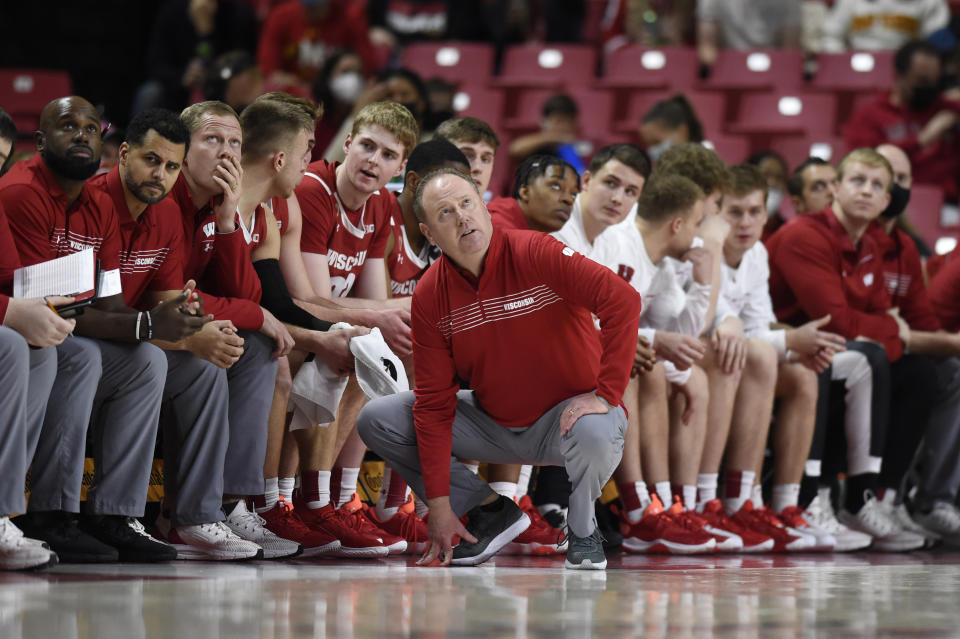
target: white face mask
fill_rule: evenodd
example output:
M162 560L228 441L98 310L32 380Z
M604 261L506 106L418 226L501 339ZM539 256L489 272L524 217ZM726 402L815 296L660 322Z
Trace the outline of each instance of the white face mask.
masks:
M673 140L669 139L665 139L660 142L651 146L647 149L647 153L654 162L659 159L659 157L673 145Z
M346 72L332 79L329 86L331 93L337 100L347 103L353 103L363 90L364 81L362 75L358 72Z
M784 194L782 190L774 188L769 188L766 200L766 207L768 214L772 215L777 212L784 198Z

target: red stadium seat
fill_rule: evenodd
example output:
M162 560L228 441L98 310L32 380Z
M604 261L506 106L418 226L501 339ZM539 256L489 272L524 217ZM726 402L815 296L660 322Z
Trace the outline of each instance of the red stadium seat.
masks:
M772 88L788 90L792 90L801 86L803 75L803 53L798 50L765 50L741 51L728 49L720 51L716 62L709 77L699 83L697 88L735 91L746 90L768 90Z
M582 87L573 87L562 91L572 97L578 106L580 114L579 120L582 135L591 139L608 137L613 116L613 95L609 92ZM542 107L545 100L558 91L550 89L531 89L520 93L514 115L506 120L505 127L513 131L526 132L538 129L542 114Z
M836 165L845 153L844 144L842 138L829 136L802 136L776 137L770 146L771 150L782 156L787 162L791 172L800 164L811 156L817 157Z
M507 48L504 57L500 76L494 82L500 86L515 87L577 87L593 84L597 60L597 52L595 48L581 45L556 45L524 44Z
M421 75L425 80L437 77L444 79L455 84L483 85L488 83L493 74L494 50L491 45L478 43L448 42L444 43L414 43L405 47L402 56L403 65Z
M944 201L944 195L942 189L936 186L929 185L913 184L911 188L910 199L907 208L907 218L919 235L932 250L935 246L937 241L940 237L958 237L957 226L947 227L942 224L941 217Z
M713 148L724 162L728 164L739 164L744 162L750 153L750 146L749 141L746 137L726 136L721 136L712 136L707 140L703 144L709 148Z
M12 117L21 135L28 135L38 128L39 115L44 106L52 100L60 97L72 95L72 85L69 75L63 71L28 69L0 69L0 107L4 108Z
M695 82L699 65L695 48L651 48L634 45L628 45L615 50L606 56L604 63L604 73L597 85L606 88L652 88L689 89Z
M886 51L866 52L851 52L835 54L820 54L817 58L818 68L810 84L811 88L821 90L851 92L868 92L892 88L894 72L893 65L893 52Z
M688 91L683 93L691 104L697 116L704 128L705 135L709 136L721 133L724 120L726 98L722 92L692 92ZM614 130L623 133L631 133L636 132L643 116L658 102L675 95L675 91L633 91L630 95L627 107L626 117L614 123Z
M497 89L491 89L484 86L469 85L460 87L454 97L453 104L456 115L467 116L472 116L485 121L498 132L502 125L504 109L504 97L503 92Z
M818 94L750 93L742 96L736 119L727 127L730 132L756 134L804 134L818 136L831 136L834 129L836 109L836 97L828 94Z

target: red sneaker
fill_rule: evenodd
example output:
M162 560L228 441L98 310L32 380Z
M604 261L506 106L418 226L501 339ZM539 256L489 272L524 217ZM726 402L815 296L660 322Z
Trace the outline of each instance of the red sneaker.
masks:
M317 529L312 529L303 522L295 511L293 505L288 502L281 496L274 507L264 513L257 513L265 522L265 527L279 537L300 543L303 548L302 557L309 557L335 553L340 549L340 541L328 532Z
M404 539L407 543L407 554L421 555L425 551L427 543L427 526L424 520L416 516L412 495L398 510L394 515L385 520L381 520L377 517L375 509L369 509L367 512L374 524L383 531L391 535Z
M338 510L343 518L359 517L365 520L366 528L371 535L375 535L382 540L383 545L387 547L389 554L404 554L407 549L407 542L403 537L388 532L379 527L375 522L375 518L370 507L359 499L358 495L353 493L351 500L341 505Z
M331 502L321 508L308 508L302 498L302 494L298 492L294 496L294 506L302 521L309 527L332 536L340 541L340 548L336 555L348 557L375 558L387 556L390 551L384 543L382 533L371 531L373 527L362 513L353 514L335 509Z
M729 516L731 520L740 526L744 540L744 552L769 552L775 549L775 541L768 526L755 516L755 510L751 501L747 500L736 513ZM762 545L749 542L748 537L755 539L764 538Z
M720 499L713 499L706 503L700 515L705 521L709 531L717 536L728 536L734 538L721 545L724 552L745 552L750 553L770 551L774 544L769 537L741 524L730 517L726 512Z
M752 508L752 503L750 517L756 522L755 529L759 530L773 538L775 543L773 548L774 552L799 551L809 551L815 548L817 544L815 537L786 526L767 505L760 508Z
M524 495L518 502L518 506L530 517L530 526L503 549L500 553L511 555L529 555L540 556L562 554L566 552L567 542L564 532L551 526L542 516L532 502L528 495Z
M668 511L664 511L657 495L651 495L651 502L644 511L642 518L637 523L629 522L624 511L619 512L620 530L623 537L622 547L629 552L643 553L690 554L712 553L716 546L716 540L691 521L682 523L673 516L682 513L682 507L678 502Z

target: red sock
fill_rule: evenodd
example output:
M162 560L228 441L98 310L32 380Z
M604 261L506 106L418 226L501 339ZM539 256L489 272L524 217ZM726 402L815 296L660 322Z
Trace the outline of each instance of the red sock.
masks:
M387 494L385 508L398 508L406 502L407 494L407 484L400 475L396 471L391 469L390 480L387 489Z
M642 505L636 490L636 484L633 482L626 482L624 483L617 483L617 486L621 501L625 510L629 512L641 509Z
M301 471L301 490L304 502L320 501L319 488L319 476L318 471Z

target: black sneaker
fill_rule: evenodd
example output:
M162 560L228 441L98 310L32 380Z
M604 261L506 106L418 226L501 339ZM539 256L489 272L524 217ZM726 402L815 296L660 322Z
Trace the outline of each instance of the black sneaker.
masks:
M170 561L177 559L177 550L170 545L159 541L148 534L141 523L134 517L115 515L87 516L81 518L80 526L82 530L100 541L113 547L119 552L119 560L124 562L148 563Z
M567 525L566 518L563 509L555 509L542 514L543 519L552 527L559 530L565 529Z
M565 566L570 569L585 570L602 570L606 568L607 562L604 552L604 539L598 526L592 534L586 537L577 537L571 530L567 529L568 548L566 556Z
M611 510L610 504L604 504L598 499L595 503L595 514L598 528L603 539L603 548L606 550L615 550L621 547L623 539L622 535L619 530L619 522L618 518Z
M480 564L488 560L529 527L530 519L517 505L514 501L500 495L497 500L489 504L475 507L468 512L466 528L477 540L476 544L462 541L453 549L452 565L471 566Z
M115 548L102 542L79 529L73 514L57 511L30 513L17 518L15 522L26 536L46 542L57 555L60 563L111 563L119 561L119 553Z

